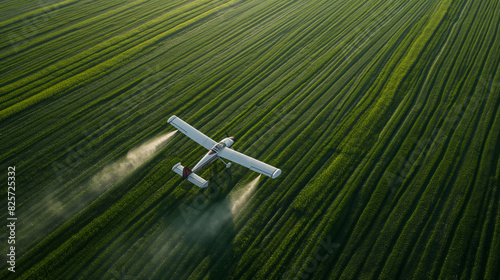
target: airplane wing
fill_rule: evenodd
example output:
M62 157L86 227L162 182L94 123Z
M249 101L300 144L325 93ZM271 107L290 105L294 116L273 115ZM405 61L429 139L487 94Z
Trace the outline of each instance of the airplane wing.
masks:
M274 179L281 174L281 170L277 168L265 163L248 156L242 153L236 151L230 148L225 148L217 153L218 156L246 167L253 171L263 174L270 177Z
M190 125L174 115L174 116L170 117L168 121L168 123L169 123L175 127L180 131L193 140L202 146L209 150L216 144L216 142L207 136Z

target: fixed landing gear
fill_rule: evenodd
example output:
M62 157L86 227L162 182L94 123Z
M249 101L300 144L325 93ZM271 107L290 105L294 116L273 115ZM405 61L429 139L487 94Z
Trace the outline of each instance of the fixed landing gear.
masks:
M226 168L230 168L232 163L230 162L226 163L220 158L219 158L226 166Z

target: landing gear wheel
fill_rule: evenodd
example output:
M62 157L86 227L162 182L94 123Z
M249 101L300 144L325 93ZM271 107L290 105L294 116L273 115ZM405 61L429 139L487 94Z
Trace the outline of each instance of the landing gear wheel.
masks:
M230 162L229 161L226 165L226 168L230 168L232 163Z

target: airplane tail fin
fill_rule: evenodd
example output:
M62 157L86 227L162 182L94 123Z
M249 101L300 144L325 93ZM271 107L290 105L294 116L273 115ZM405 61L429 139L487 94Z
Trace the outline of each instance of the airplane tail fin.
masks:
M180 162L171 169L179 175L180 175L185 179L186 179L197 186L201 188L205 188L208 187L208 182L210 181L205 180L196 174L194 173L187 167L182 166Z
M183 179L185 179L189 177L189 175L191 175L193 173L192 170L187 167L184 167L183 170L183 174L182 172Z

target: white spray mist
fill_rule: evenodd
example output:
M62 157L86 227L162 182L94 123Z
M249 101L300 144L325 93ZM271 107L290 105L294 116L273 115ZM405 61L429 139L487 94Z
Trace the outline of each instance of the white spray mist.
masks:
M130 150L125 157L105 167L91 178L91 188L96 192L103 192L129 174L130 174L147 161L152 158L153 155L167 144L168 140L178 131L177 130L155 138L134 149Z
M34 205L23 214L27 215L22 220L31 221L37 221L27 224L27 227L22 229L24 238L28 240L33 240L33 236L40 236L40 233L45 233L52 226L70 218L88 205L116 183L130 174L153 157L156 153L164 147L177 131L177 130L154 138L139 146L130 150L126 156L104 167L93 176L87 183L66 196L57 198L55 194L49 194L38 203ZM38 218L41 216L45 217L42 219ZM85 191L90 189L91 192Z
M260 174L257 178L252 181L246 186L231 196L231 211L233 215L235 215L242 209L245 204L249 199L255 190L261 177L261 175Z

